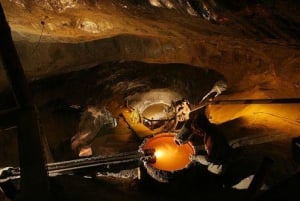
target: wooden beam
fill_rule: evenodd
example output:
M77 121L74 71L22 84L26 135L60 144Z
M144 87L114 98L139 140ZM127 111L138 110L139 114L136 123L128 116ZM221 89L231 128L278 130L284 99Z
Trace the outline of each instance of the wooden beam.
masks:
M37 111L33 103L28 84L20 61L12 38L10 28L5 16L1 3L0 4L0 58L14 94L15 98L20 109L17 123L18 135L19 160L21 170L20 189L20 200L25 201L31 200L32 201L44 200L46 201L50 200L50 193L48 177L45 165L44 157L37 115Z

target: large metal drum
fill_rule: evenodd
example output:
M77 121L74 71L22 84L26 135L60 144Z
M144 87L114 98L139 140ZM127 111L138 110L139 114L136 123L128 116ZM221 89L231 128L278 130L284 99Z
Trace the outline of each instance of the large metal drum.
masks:
M191 164L190 156L195 154L195 150L192 144L188 142L182 145L175 144L175 133L160 133L152 137L146 138L143 142L140 147L140 151L150 150L155 149L154 155L156 160L154 162L150 162L144 161L144 166L150 176L157 180L161 182L168 182L175 176L177 172L186 169Z

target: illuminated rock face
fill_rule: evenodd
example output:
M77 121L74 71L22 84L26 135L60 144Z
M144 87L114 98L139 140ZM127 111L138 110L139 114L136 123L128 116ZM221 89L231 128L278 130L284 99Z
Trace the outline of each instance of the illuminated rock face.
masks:
M169 133L163 133L155 136L151 138L146 139L142 147L142 149L155 149L155 153L154 154L156 158L156 162L154 163L149 164L158 170L169 171L169 172L181 170L187 167L190 163L191 162L189 158L191 154L192 155L195 154L195 151L192 145L193 144L188 143L180 146L175 143L174 138L175 134Z
M67 0L55 1L3 0L2 3L8 20L12 30L14 40L28 79L39 79L53 75L93 67L108 62L139 61L149 63L182 63L205 69L212 69L226 77L230 92L245 92L248 97L255 98L294 98L300 95L299 78L299 43L298 14L299 2L290 0L284 1L241 1L201 0L194 1L160 0L143 0L139 1L109 0L83 1ZM5 80L0 73L0 88ZM209 16L215 20L206 20Z

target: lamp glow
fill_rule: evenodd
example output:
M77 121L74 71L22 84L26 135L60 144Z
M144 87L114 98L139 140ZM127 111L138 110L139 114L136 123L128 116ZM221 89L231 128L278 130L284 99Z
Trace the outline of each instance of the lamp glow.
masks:
M170 171L174 171L183 169L184 168L191 162L190 159L190 155L195 153L195 151L193 147L189 142L185 144L181 145L176 144L174 139L175 135L172 133L163 133L156 135L152 138L147 138L144 142L143 146L143 150L154 150L155 162L156 163L151 163L151 166L160 170Z
M154 154L156 158L159 158L163 156L164 154L164 152L160 150L156 150Z

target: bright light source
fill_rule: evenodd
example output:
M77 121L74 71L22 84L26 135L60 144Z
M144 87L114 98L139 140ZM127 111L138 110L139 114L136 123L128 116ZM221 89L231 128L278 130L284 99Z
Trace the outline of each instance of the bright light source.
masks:
M155 150L154 155L156 159L155 163L151 163L151 166L160 170L172 171L179 170L183 169L184 168L191 162L189 158L191 154L195 153L193 146L189 143L184 144L180 146L176 144L174 139L175 135L174 133L163 133L156 135L152 138L148 138L144 141L143 146L143 150Z
M164 152L160 150L156 150L154 154L156 158L159 158L163 156L164 154Z

